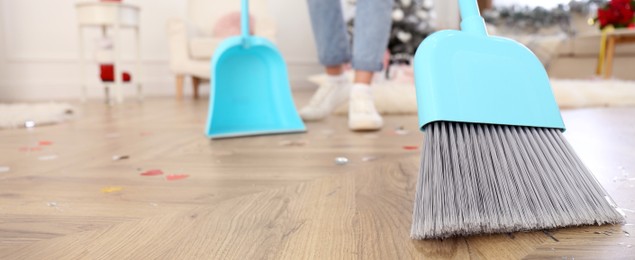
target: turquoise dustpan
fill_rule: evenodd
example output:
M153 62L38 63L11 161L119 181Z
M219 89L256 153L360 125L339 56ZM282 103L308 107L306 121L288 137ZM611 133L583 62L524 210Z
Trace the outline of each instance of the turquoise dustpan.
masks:
M414 58L416 88L419 113L419 122L423 131L429 123L440 121L508 125L565 129L558 107L552 92L548 76L543 66L536 56L527 48L519 43L505 38L489 36L486 30L485 23L478 10L477 0L459 0L462 19L461 31L449 30L434 33L421 43Z
M211 83L209 111L206 132L207 136L213 139L245 136L275 134L305 132L306 128L298 114L292 98L286 65L279 51L271 42L263 38L249 35L249 23L248 0L242 0L242 10L241 17L242 35L226 39L220 44L211 60Z

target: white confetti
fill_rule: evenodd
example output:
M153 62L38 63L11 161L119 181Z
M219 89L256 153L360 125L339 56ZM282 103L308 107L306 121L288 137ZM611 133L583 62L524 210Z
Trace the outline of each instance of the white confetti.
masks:
M363 163L364 162L368 162L375 161L379 159L379 157L375 156L366 156L362 158Z
M112 158L113 161L125 160L130 158L130 156L126 155L114 155Z
M10 171L11 170L10 167L6 166L0 166L0 173L6 173Z
M335 163L338 165L345 165L349 163L349 159L345 157L339 157L335 158Z
M39 160L44 161L48 161L57 159L59 157L56 155L45 155L47 156L42 156L38 157Z
M24 125L27 128L32 128L36 126L36 123L34 121L28 120L30 121L26 121Z
M398 135L409 135L407 134L411 133L402 126L399 127L395 129L395 134Z

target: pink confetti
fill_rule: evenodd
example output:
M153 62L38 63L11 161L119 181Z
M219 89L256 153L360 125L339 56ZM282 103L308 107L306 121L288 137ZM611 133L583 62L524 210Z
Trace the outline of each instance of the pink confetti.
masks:
M36 151L40 151L43 149L40 147L22 147L18 149L23 152Z
M166 180L171 181L184 179L189 177L189 175L185 174L171 174L173 175L168 175L166 176Z
M163 171L159 170L151 170L144 172L139 175L146 176L154 176L163 175Z
M140 135L143 136L150 136L154 133L148 132L141 132Z
M403 146L403 149L406 150L412 151L413 150L417 150L420 148L417 146Z
M53 144L53 142L51 141L39 141L38 145L41 146L49 146Z

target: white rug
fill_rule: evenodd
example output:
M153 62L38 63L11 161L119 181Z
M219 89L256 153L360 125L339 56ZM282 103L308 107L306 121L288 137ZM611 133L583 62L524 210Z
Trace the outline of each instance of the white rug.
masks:
M554 94L558 103L561 108L614 107L635 106L635 81L607 80L568 80L552 79L551 81ZM411 78L403 75L397 75L396 80L379 80L374 84L373 89L377 109L383 114L417 114L417 105L415 89ZM318 75L309 78L309 81L319 84L325 79L325 75ZM343 105L334 112L342 116L347 114L347 105Z
M48 125L63 122L72 119L77 112L75 108L69 104L63 103L40 103L36 104L20 103L16 103L14 104L0 104L0 128L15 128L24 127L33 123L36 126Z

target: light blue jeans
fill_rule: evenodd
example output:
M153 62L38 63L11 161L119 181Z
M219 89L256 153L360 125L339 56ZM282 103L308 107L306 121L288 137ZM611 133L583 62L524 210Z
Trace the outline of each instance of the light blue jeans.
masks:
M387 48L392 21L391 16L394 0L356 0L356 9L352 52L345 22L343 16L340 0L308 0L308 5L320 62L325 66L334 66L347 63L352 61L352 65L355 70L372 71L382 71L384 54Z

